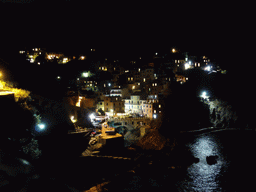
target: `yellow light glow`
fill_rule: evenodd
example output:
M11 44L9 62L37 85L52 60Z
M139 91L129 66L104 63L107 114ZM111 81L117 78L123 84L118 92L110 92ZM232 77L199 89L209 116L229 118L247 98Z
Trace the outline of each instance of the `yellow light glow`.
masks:
M79 96L78 102L76 104L77 107L80 107L81 105L80 106L82 98L82 97Z
M73 123L77 122L77 120L73 118L75 117L73 116L70 117L70 118Z
M173 53L177 52L176 51L173 47L172 52Z

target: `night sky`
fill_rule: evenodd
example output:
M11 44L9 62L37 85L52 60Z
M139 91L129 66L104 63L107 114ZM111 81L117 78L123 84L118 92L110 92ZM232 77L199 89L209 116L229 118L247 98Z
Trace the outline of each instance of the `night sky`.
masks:
M238 64L244 59L243 55L250 44L250 13L248 7L234 2L230 5L213 3L211 4L190 3L179 1L179 3L161 2L148 3L124 2L85 3L80 1L64 0L51 1L29 0L1 0L0 5L1 27L1 35L2 41L0 46L1 50L0 56L24 46L43 47L50 47L62 51L81 52L86 49L91 48L100 48L106 52L129 55L150 51L154 51L163 48L169 48L174 46L188 52L192 55L206 55L215 60L221 65L227 68Z

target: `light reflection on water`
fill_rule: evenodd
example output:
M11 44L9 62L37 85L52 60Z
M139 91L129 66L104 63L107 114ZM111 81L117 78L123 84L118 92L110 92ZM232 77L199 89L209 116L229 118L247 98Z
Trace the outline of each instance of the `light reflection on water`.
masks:
M220 147L218 140L212 135L201 135L196 138L193 142L187 145L192 153L193 156L200 159L199 163L195 163L188 167L187 172L186 178L182 181L177 183L179 191L215 191L223 191L218 180L218 177L223 169L224 166L227 166L227 163L222 156ZM216 155L218 156L217 163L212 165L208 165L206 161L206 156L214 156Z

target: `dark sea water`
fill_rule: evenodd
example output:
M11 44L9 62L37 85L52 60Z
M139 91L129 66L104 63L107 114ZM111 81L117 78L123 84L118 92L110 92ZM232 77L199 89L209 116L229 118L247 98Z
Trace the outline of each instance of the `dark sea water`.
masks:
M190 192L194 191L203 192L214 192L225 191L229 192L248 191L256 191L255 170L256 157L255 152L256 142L255 131L223 130L214 132L202 133L197 132L193 133L184 133L179 140L179 150L176 154L180 155L184 161L191 161L183 155L188 149L195 158L199 158L199 163L191 163L187 162L188 166L183 166L182 168L166 169L163 165L162 167L163 161L157 162L154 168L154 159L152 167L145 167L143 171L135 173L132 175L124 177L120 177L119 181L113 182L115 183L110 190L135 191L182 191ZM212 164L207 163L206 158L208 156L217 156L216 162ZM168 166L172 165L171 160Z
M51 175L49 170L43 172L48 172L45 177L41 175L41 179L35 181L28 184L30 191L38 190L38 186L49 188L54 184L56 188L68 186L85 191L89 189L97 183L102 183L101 179L105 177L105 181L111 181L104 187L110 191L151 191L208 192L217 192L221 191L232 192L256 191L256 175L255 177L256 168L255 164L256 160L255 150L256 144L256 136L255 131L227 130L220 130L206 133L198 132L182 133L177 141L178 143L174 153L172 152L170 156L162 155L150 155L148 158L144 158L140 161L121 161L108 159L94 158L79 158L75 163L62 165L56 180L52 180L46 179ZM217 156L216 162L209 164L206 159L207 156ZM133 172L128 172L124 170L130 170L135 164L138 168ZM198 158L200 162L192 162L190 157ZM12 185L11 182L6 188ZM17 182L13 181L13 184Z
M223 131L219 131L201 134L192 134L185 137L184 136L183 145L189 148L194 157L201 159L198 163L194 163L190 166L187 169L175 184L177 190L180 191L249 191L256 191L255 182L255 169L256 157L255 153L256 141L255 132L251 131L227 130ZM218 158L216 164L211 165L207 163L206 158L208 156L217 156Z
M183 142L191 151L194 156L200 159L199 163L195 163L188 167L188 168L182 179L176 183L177 189L180 191L248 191L255 191L256 189L254 184L255 176L255 164L256 160L255 153L255 132L245 131L230 130L228 131L221 131L196 135L187 138L188 140ZM206 162L206 156L218 156L216 164L210 165Z

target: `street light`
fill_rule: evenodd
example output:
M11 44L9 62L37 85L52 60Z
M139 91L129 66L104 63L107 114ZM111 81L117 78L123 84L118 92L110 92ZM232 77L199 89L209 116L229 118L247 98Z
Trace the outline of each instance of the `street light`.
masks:
M37 125L37 131L40 132L44 130L45 130L46 127L45 124L41 123Z
M43 124L39 124L38 126L42 131L45 127L45 125Z

